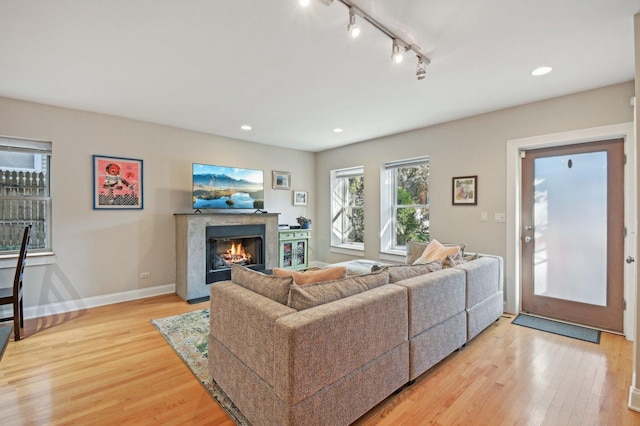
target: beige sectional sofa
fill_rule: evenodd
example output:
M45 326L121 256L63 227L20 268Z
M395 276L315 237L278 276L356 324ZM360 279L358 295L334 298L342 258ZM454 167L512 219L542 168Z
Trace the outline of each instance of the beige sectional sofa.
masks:
M209 338L209 366L211 375L253 425L345 425L354 421L402 386L409 383L471 339L486 326L500 317L502 310L500 259L495 257L481 257L476 260L435 272L415 274L419 267L386 267L373 273L330 282L343 297L311 307L315 301L312 287L294 285L289 277L270 277L250 271L232 271L232 280L211 285L211 330ZM309 308L297 310L286 304L295 306ZM303 299L292 300L300 292ZM318 290L328 283L319 283Z

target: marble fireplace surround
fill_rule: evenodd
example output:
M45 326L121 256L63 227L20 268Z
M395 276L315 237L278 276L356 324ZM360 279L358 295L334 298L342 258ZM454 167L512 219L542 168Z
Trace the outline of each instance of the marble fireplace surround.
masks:
M278 221L279 213L175 213L176 227L176 293L182 298L190 302L198 302L209 298L209 285L216 284L206 284L206 227L211 226L259 224L265 224L265 267L269 270L278 265Z

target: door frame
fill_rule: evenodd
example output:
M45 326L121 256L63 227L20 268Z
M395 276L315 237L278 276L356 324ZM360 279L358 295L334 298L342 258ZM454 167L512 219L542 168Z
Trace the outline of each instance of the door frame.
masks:
M625 226L627 230L627 236L625 240L624 255L636 258L636 237L637 221L636 200L637 174L635 161L636 143L634 122L618 124L510 140L506 144L506 158L507 162L506 181L507 202L506 207L507 226L506 232L505 284L506 294L505 311L516 314L521 311L521 251L520 240L521 220L520 215L521 193L521 150L577 144L607 139L623 138L626 157L625 179ZM635 334L636 290L636 266L632 263L624 266L624 297L626 301L626 309L624 313L624 334L628 340L633 340Z

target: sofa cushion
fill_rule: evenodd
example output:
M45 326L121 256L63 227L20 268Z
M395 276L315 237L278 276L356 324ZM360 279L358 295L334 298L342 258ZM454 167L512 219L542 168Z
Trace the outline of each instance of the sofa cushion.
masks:
M443 261L449 256L455 257L461 255L461 248L457 245L453 245L448 247L440 243L438 240L432 239L426 247L424 251L420 257L413 262L414 265L421 264L425 264L436 260Z
M231 281L245 288L282 304L286 305L288 300L289 290L293 282L293 277L289 276L274 276L268 275L239 265L231 264Z
M351 276L341 279L316 283L300 286L293 284L290 289L288 301L287 305L299 311L307 309L357 294L383 285L389 283L389 274L386 268L363 275Z
M442 265L439 260L424 264L410 265L390 265L386 267L389 272L389 283L395 283L399 281L432 272L437 271L442 269ZM382 268L382 267L374 265L371 271L375 271Z
M303 272L293 270L277 268L273 268L273 274L276 276L292 276L296 285L302 285L345 278L347 274L347 268L343 266L329 267L317 270L310 270Z
M429 242L415 241L408 241L407 246L405 264L411 265L420 257L421 257ZM464 256L465 244L441 243L444 247L451 247L456 246L460 247L461 253Z

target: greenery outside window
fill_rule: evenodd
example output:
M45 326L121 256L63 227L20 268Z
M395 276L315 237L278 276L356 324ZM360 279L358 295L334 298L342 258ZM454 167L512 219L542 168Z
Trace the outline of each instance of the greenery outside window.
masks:
M21 243L23 230L26 225L32 226L29 252L51 252L51 228L50 168L51 146L50 142L0 137L0 255L18 253Z
M384 164L381 174L381 251L394 254L405 254L407 241L429 241L429 157L421 157L412 159L397 161Z
M336 170L331 171L331 194L332 198L331 211L332 216L331 241L331 246L360 250L364 250L364 168L361 166L353 168Z

